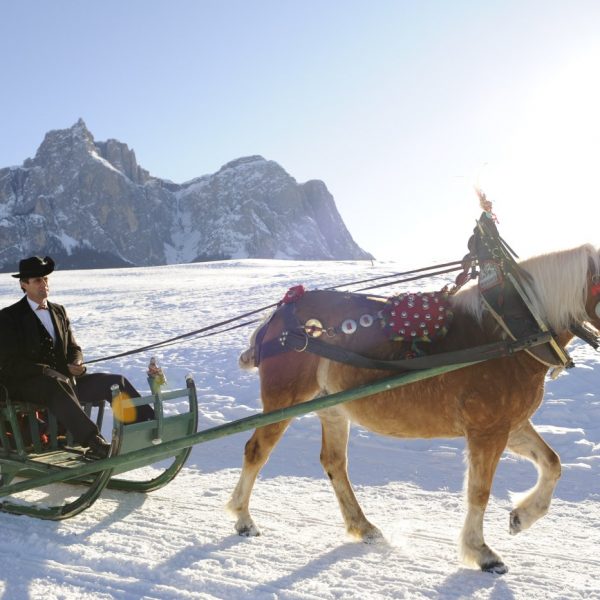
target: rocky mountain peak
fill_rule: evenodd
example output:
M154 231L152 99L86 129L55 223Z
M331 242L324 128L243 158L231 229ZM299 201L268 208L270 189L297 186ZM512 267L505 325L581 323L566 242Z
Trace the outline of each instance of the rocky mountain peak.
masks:
M227 163L220 168L218 172L219 173L245 166L264 166L268 161L263 157L259 155L250 155L252 156L242 157L238 158Z
M346 228L324 183L316 180L301 185L277 163L258 155L243 157L228 162L215 173L180 184L154 177L138 165L134 151L115 138L98 143L80 118L71 128L48 132L33 159L28 159L21 167L0 169L0 270L14 270L21 257L35 255L52 255L60 268L81 268L168 264L232 258L343 259L366 259L372 257L356 245Z
M80 118L74 125L66 129L54 130L47 133L33 160L28 159L23 166L30 167L53 167L63 169L74 166L79 169L81 164L87 161L92 163L105 160L115 169L137 184L144 184L151 179L149 173L138 165L133 148L129 149L128 145L114 139L96 142L92 134L87 127L84 120Z
M40 166L49 164L59 159L63 160L66 157L83 159L88 154L95 151L94 140L93 136L87 127L84 121L80 118L73 126L67 129L62 129L49 131L45 136L43 141L36 153L35 158L31 162L31 166Z
M266 159L259 155L237 158L225 164L214 176L221 184L237 190L239 194L245 196L248 188L254 189L257 185L273 193L287 185L296 185L296 180L287 173L277 162Z

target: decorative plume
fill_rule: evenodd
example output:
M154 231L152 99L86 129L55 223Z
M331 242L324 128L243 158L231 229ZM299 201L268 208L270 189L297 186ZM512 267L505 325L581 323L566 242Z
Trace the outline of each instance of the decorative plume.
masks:
M492 210L492 201L488 200L485 194L479 187L475 187L475 191L479 198L480 206L486 213L489 218L493 219L495 223L499 223L499 222L495 214Z

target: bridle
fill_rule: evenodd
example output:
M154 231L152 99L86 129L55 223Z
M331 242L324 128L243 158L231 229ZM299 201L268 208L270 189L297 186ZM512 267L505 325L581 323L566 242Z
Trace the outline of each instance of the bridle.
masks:
M600 347L600 339L598 336L598 332L591 328L585 322L580 324L572 324L569 328L572 334L579 338L591 346L597 351ZM600 273L591 276L591 292L592 298L597 299L594 308L594 312L597 317L600 318ZM592 319L592 314L587 316Z
M600 273L599 273L592 276L592 290L591 288L592 297L597 298L597 300L594 309L595 314L600 320Z

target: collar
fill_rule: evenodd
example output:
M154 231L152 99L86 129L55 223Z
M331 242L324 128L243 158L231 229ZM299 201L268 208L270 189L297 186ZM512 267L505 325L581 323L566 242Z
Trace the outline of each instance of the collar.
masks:
M39 303L33 301L27 296L25 296L26 299L29 305L34 312L36 312L39 305ZM49 304L47 299L46 298L46 303L49 308Z

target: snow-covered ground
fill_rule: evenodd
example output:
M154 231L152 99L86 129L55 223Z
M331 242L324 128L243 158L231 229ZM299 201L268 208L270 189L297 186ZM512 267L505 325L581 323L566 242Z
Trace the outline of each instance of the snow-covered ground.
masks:
M508 575L497 576L462 567L455 553L463 516L463 440L391 440L354 428L351 435L349 472L366 515L384 532L386 541L372 546L356 542L346 535L335 498L319 464L320 426L314 414L296 419L261 474L253 495L253 514L264 535L250 539L237 536L224 506L238 478L244 444L251 433L243 433L196 446L185 469L170 485L147 495L107 490L89 510L64 522L48 522L0 513L0 597L7 600L104 598L211 599L487 598L495 600L600 597L600 355L578 343L571 348L578 367L548 383L545 401L533 420L537 428L562 457L563 471L549 514L524 533L509 537L510 493L530 488L536 477L533 466L505 454L499 466L485 523L486 539L502 556L510 568ZM58 272L51 276L51 299L67 306L75 332L89 360L169 338L277 301L291 285L302 283L313 289L401 270L399 265L360 263L300 263L273 261L228 262L136 269ZM165 370L171 387L183 387L185 373L194 374L200 395L201 429L255 414L260 409L257 374L238 370L237 359L251 331L251 326L214 337L184 341L154 353ZM94 365L94 369L124 372L140 390L146 390L145 373L151 352ZM20 298L17 282L7 274L0 276L0 306L5 306ZM72 488L59 485L44 490L47 494L72 493ZM429 290L441 287L441 280L424 284Z

